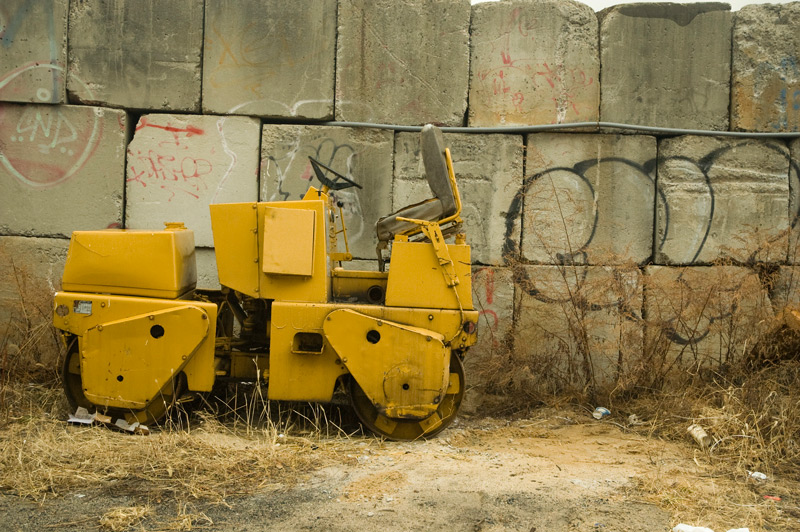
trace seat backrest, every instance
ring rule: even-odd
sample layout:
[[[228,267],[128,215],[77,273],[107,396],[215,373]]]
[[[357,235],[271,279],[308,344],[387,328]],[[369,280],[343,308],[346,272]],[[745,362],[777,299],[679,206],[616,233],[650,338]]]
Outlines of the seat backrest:
[[[443,210],[442,218],[450,216],[455,213],[457,208],[454,193],[450,182],[445,153],[445,145],[442,132],[438,127],[428,124],[423,127],[421,134],[421,149],[426,178],[433,193],[442,202]]]

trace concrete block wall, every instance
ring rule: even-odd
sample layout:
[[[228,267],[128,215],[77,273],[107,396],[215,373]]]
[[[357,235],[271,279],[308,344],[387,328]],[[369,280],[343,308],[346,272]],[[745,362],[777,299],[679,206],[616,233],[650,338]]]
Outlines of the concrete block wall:
[[[481,127],[612,122],[724,132],[800,132],[800,4],[752,5],[732,14],[726,4],[635,4],[616,6],[599,13],[574,0],[508,0],[470,5],[469,0],[386,0],[256,1],[7,0],[0,5],[0,276],[11,281],[23,266],[40,294],[55,290],[71,231],[112,227],[157,228],[167,221],[182,221],[195,231],[200,286],[218,287],[207,205],[217,202],[299,200],[313,179],[307,157],[313,156],[365,186],[339,193],[356,268],[375,269],[375,221],[390,211],[431,196],[422,174],[417,133],[329,124],[325,121]],[[800,138],[746,138],[577,128],[562,131],[446,133],[464,201],[464,224],[473,248],[475,302],[481,314],[482,335],[469,363],[474,370],[496,367],[501,353],[510,353],[536,377],[620,385],[646,381],[648,363],[678,361],[713,365],[742,354],[725,346],[724,313],[699,315],[693,337],[680,331],[682,302],[702,296],[713,285],[720,309],[728,299],[737,301],[737,323],[757,323],[786,302],[796,302],[800,198]],[[20,325],[26,299],[6,287],[0,300],[4,316]]]

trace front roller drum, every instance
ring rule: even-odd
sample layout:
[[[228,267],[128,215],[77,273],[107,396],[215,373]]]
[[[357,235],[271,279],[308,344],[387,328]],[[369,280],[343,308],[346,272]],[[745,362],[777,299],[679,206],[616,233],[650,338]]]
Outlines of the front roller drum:
[[[160,425],[178,401],[177,400],[186,391],[186,380],[183,373],[179,374],[162,388],[158,396],[142,410],[130,410],[115,408],[108,408],[103,405],[94,404],[85,396],[80,366],[80,354],[79,341],[77,336],[68,339],[68,347],[62,370],[62,382],[69,405],[74,412],[80,406],[90,412],[95,411],[109,416],[113,419],[123,418],[129,423],[138,422],[147,425]]]
[[[363,426],[372,432],[391,440],[408,441],[432,437],[438,434],[453,422],[461,405],[464,393],[464,372],[462,363],[459,356],[454,352],[450,357],[450,372],[449,385],[445,395],[435,412],[430,416],[422,420],[415,420],[390,418],[380,413],[367,396],[354,378],[350,379],[349,391],[352,405]]]

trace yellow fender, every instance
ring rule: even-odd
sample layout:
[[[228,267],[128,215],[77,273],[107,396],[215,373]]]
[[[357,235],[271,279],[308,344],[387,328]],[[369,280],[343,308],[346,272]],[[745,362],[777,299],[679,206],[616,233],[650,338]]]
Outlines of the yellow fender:
[[[196,306],[182,305],[177,307],[151,312],[97,325],[87,330],[83,339],[81,358],[81,371],[85,395],[92,403],[109,407],[139,410],[145,408],[171,379],[181,371],[209,333],[209,319],[205,311]]]
[[[445,344],[444,336],[434,331],[375,318],[349,309],[340,309],[332,312],[327,316],[323,327],[327,340],[336,352],[344,365],[380,413],[389,418],[422,420],[434,414],[445,395],[449,384],[450,349]]]

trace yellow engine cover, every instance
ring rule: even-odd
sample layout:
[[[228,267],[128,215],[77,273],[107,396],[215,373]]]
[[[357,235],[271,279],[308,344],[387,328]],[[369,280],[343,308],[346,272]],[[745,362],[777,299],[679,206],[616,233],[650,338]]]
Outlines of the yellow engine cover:
[[[390,418],[407,419],[425,419],[437,410],[439,402],[443,399],[449,383],[450,349],[444,345],[445,336],[427,329],[408,326],[372,317],[347,309],[330,312],[324,324],[325,336],[361,388],[380,413]]]
[[[166,298],[177,298],[196,286],[196,269],[194,239],[193,232],[179,223],[168,224],[168,229],[163,231],[115,230],[89,231],[73,231],[61,286],[66,291],[116,294]]]
[[[173,376],[180,372],[209,333],[209,321],[207,313],[197,306],[184,305],[179,307],[151,312],[100,324],[86,331],[82,342],[81,369],[85,395],[93,403],[117,408],[142,409],[155,398]]]

